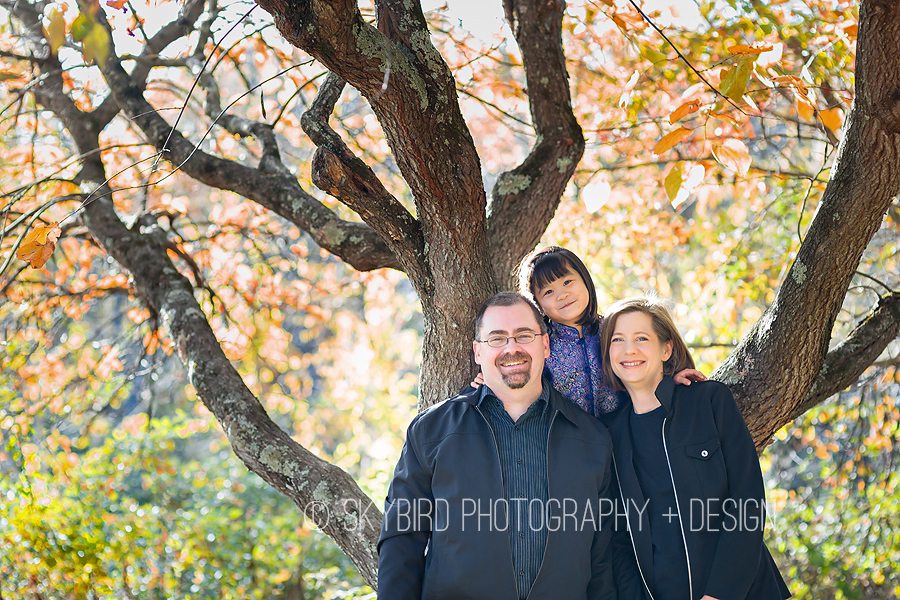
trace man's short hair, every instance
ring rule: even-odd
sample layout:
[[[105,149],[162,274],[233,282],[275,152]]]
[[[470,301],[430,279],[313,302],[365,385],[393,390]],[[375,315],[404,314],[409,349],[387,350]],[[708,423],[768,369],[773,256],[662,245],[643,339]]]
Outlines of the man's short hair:
[[[485,312],[491,307],[500,306],[513,306],[519,304],[523,304],[531,309],[541,334],[547,333],[547,326],[538,308],[529,300],[524,296],[515,292],[500,292],[489,298],[481,307],[476,315],[475,328],[475,340],[479,338]]]

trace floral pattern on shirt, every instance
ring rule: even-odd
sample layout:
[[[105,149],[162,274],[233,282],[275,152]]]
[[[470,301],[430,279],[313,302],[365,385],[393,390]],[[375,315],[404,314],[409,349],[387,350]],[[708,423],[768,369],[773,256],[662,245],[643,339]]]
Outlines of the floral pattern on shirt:
[[[597,334],[580,337],[577,329],[550,321],[549,328],[550,355],[544,362],[552,384],[562,395],[590,414],[596,417],[613,411],[620,403],[620,398],[604,383],[599,330]]]

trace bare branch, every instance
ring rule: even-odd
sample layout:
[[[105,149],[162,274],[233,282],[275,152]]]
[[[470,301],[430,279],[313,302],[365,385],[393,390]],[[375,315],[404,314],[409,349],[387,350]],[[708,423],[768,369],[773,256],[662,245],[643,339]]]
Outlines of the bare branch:
[[[555,213],[559,201],[583,154],[585,145],[583,134],[572,109],[562,39],[562,21],[565,5],[562,0],[504,0],[504,8],[522,54],[529,100],[537,141],[528,157],[516,168],[501,175],[493,188],[488,229],[490,244],[496,250],[503,250],[494,254],[494,278],[501,286],[510,287],[514,285],[514,269],[523,255],[534,248]]]
[[[237,136],[254,137],[260,144],[262,151],[259,167],[261,172],[273,175],[291,176],[291,172],[282,162],[273,125],[237,116],[227,112],[222,110],[220,100],[220,93],[217,81],[207,70],[199,78],[200,85],[206,91],[205,110],[206,114],[229,132]],[[266,83],[262,81],[257,87]]]
[[[289,174],[270,175],[234,162],[205,153],[169,126],[147,101],[115,56],[110,56],[104,71],[107,82],[118,102],[157,149],[168,148],[167,158],[191,177],[210,186],[235,192],[268,208],[309,233],[315,242],[328,251],[340,257],[356,269],[363,271],[386,267],[399,268],[399,263],[378,235],[364,224],[344,221],[302,189],[296,178]]]
[[[159,58],[159,54],[170,44],[194,31],[196,22],[203,12],[205,0],[188,0],[182,8],[177,18],[161,28],[155,35],[147,40],[140,55],[132,58],[136,61],[135,68],[130,72],[134,84],[142,90],[145,85],[150,72],[155,66],[166,66],[167,61]],[[113,94],[109,94],[89,115],[94,130],[101,131],[120,112],[120,107]]]

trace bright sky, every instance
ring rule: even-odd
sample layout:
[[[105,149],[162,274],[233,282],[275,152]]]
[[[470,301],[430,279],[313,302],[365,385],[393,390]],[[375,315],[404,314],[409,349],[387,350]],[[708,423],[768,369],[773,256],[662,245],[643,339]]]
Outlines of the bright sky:
[[[502,0],[422,0],[422,7],[426,12],[446,5],[451,17],[459,20],[463,28],[467,29],[476,37],[484,41],[490,40],[493,35],[505,27],[503,16]],[[661,13],[660,24],[664,26],[677,22],[683,26],[689,27],[699,19],[699,11],[695,0],[638,0],[638,4],[646,11],[651,12],[658,9]],[[509,36],[509,30],[505,29],[504,34]]]

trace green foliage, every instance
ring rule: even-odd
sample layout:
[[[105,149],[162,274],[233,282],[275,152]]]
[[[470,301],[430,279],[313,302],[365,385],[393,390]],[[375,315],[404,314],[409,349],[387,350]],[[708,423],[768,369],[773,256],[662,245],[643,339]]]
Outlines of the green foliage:
[[[897,401],[900,379],[895,369],[890,368],[868,375],[867,385],[842,394],[821,407],[808,413],[780,432],[776,441],[765,453],[770,481],[775,481],[775,489],[769,494],[770,512],[770,545],[796,597],[821,597],[852,600],[896,598],[900,593],[900,478],[896,468],[900,453],[897,442],[900,434],[900,412]]]
[[[273,598],[302,581],[305,598],[367,598],[369,593],[350,562],[331,540],[306,524],[295,506],[239,463],[210,417],[158,418],[148,428],[145,414],[128,418],[99,448],[73,449],[59,435],[34,446],[19,434],[9,437],[10,458],[20,469],[6,469],[0,484],[0,567],[4,591],[20,598],[34,593],[46,598],[150,598],[221,599]]]

